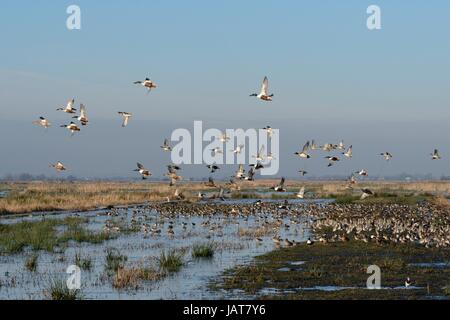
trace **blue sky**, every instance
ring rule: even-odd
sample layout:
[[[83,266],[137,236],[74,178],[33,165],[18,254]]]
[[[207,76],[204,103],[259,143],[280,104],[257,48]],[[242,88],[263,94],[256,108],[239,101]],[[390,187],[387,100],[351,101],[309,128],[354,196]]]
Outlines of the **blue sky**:
[[[163,138],[179,127],[192,128],[194,120],[205,120],[205,126],[227,128],[272,126],[281,129],[281,174],[291,176],[304,164],[290,155],[307,140],[314,138],[321,143],[342,140],[355,145],[355,159],[327,171],[319,158],[307,164],[312,174],[345,174],[362,167],[379,174],[416,173],[450,174],[444,156],[450,153],[448,142],[450,62],[450,43],[448,39],[450,2],[441,1],[199,1],[25,1],[2,1],[0,15],[0,145],[1,149],[0,174],[27,172],[51,174],[47,162],[60,160],[72,163],[72,174],[80,176],[128,176],[136,161],[144,162],[159,175],[169,159],[158,152]],[[68,139],[65,131],[56,126],[68,118],[54,110],[72,97],[86,104],[92,124],[90,128],[74,139]],[[250,98],[248,94],[254,92],[265,75],[269,77],[275,101],[268,105]],[[82,31],[66,30],[66,7],[72,4],[80,5],[82,15]],[[371,4],[380,5],[382,14],[382,30],[370,31],[366,28],[366,7]],[[148,96],[131,82],[149,76],[160,86]],[[117,114],[119,110],[131,111],[135,116],[127,132],[119,131]],[[46,133],[29,124],[40,115],[48,117],[55,125]],[[386,169],[382,169],[377,153],[390,151],[396,156]],[[436,146],[444,155],[443,161],[430,164],[428,155]],[[208,175],[199,168],[186,167],[186,175]]]

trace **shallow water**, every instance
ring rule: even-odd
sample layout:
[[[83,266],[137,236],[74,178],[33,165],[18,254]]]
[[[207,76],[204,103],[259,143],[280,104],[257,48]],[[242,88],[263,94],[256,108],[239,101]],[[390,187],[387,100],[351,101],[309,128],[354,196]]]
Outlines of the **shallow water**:
[[[238,229],[254,229],[261,225],[262,217],[257,215],[247,217],[228,217],[218,213],[212,217],[192,216],[187,217],[182,215],[169,219],[153,210],[142,214],[132,214],[134,207],[121,210],[118,217],[107,216],[103,210],[81,213],[73,213],[69,212],[46,216],[47,219],[59,219],[69,216],[80,216],[88,218],[87,229],[101,231],[106,222],[111,219],[129,224],[132,218],[152,224],[157,223],[162,230],[160,235],[146,235],[142,232],[121,235],[117,238],[98,245],[71,243],[63,254],[40,252],[37,272],[30,272],[24,268],[24,264],[30,252],[9,256],[0,256],[0,299],[42,299],[50,280],[56,278],[67,279],[66,268],[74,263],[74,254],[79,253],[92,259],[92,271],[82,271],[81,279],[83,298],[88,299],[201,299],[242,298],[242,293],[236,292],[210,291],[207,284],[226,269],[251,262],[254,257],[273,250],[275,246],[271,237],[277,233],[280,237],[299,242],[304,241],[309,237],[309,231],[304,227],[302,218],[288,229],[280,228],[278,232],[261,236],[262,242],[258,244],[253,237],[238,236]],[[115,248],[128,257],[127,266],[141,263],[146,264],[153,263],[163,249],[186,249],[184,258],[185,264],[180,271],[156,282],[141,282],[137,290],[117,290],[112,287],[111,282],[105,275],[104,268],[105,250],[110,247]],[[213,242],[217,248],[212,259],[192,259],[190,249],[195,243]],[[20,221],[33,221],[43,219],[42,214],[10,218],[1,218],[0,223],[16,223]],[[328,200],[290,200],[289,204],[328,203]],[[170,219],[173,223],[174,237],[166,234]],[[254,199],[233,200],[225,203],[253,203]],[[283,223],[289,223],[290,217],[286,215],[283,219]],[[209,227],[201,226],[205,221],[209,221]],[[186,229],[183,228],[182,222],[186,223]],[[272,216],[265,214],[270,221]]]

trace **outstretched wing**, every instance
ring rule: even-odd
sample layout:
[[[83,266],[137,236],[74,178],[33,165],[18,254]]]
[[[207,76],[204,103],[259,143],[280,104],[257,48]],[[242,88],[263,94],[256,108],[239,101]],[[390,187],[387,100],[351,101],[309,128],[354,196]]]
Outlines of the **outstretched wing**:
[[[308,140],[307,142],[304,146],[302,150],[302,152],[304,152],[308,151],[308,150],[310,146],[310,142]]]
[[[143,165],[139,163],[137,163],[137,167],[142,170],[144,170],[145,169]]]
[[[268,88],[269,86],[268,79],[269,78],[265,77],[262,83],[261,92],[262,95],[268,96]]]
[[[80,114],[82,118],[87,118],[86,113],[86,109],[84,104],[80,104]]]

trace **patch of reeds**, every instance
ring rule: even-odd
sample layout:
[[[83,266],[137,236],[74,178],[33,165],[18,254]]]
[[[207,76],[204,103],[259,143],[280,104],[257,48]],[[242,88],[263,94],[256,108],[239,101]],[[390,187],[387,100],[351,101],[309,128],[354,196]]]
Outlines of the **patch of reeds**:
[[[34,272],[37,270],[39,254],[33,253],[25,260],[25,267],[28,271],[33,272]]]
[[[83,296],[81,290],[82,289],[69,289],[65,281],[60,279],[52,279],[49,283],[48,288],[44,291],[44,295],[47,299],[52,300],[82,300]]]
[[[204,243],[202,244],[195,244],[192,248],[192,257],[195,258],[210,258],[214,257],[215,247],[213,243]]]
[[[160,255],[157,259],[159,266],[160,270],[170,272],[176,272],[180,270],[180,269],[183,265],[183,253],[179,252],[175,250],[171,250],[167,251],[167,253],[165,250],[161,251]]]
[[[105,262],[105,270],[109,273],[113,272],[117,272],[118,269],[123,269],[124,265],[128,258],[127,256],[121,254],[118,249],[112,248],[108,248],[106,249]]]

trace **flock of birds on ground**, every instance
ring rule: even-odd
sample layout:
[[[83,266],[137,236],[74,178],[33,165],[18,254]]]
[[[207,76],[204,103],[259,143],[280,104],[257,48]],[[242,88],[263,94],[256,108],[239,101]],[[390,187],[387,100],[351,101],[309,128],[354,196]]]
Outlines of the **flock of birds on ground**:
[[[337,144],[329,143],[319,145],[313,140],[307,142],[300,151],[295,152],[295,155],[302,159],[311,159],[311,151],[320,150],[330,153],[337,150],[340,154],[330,154],[325,157],[328,161],[328,168],[341,161],[340,155],[346,158],[353,158],[353,146],[345,147],[343,140]],[[250,164],[247,173],[242,164],[239,167],[235,174],[230,181],[231,186],[235,184],[235,179],[249,181],[253,181],[256,173],[263,168],[265,163],[269,163],[276,158],[269,152],[265,156],[265,148],[263,144],[257,154],[252,156],[255,160],[255,164]],[[72,99],[64,106],[56,110],[72,115],[72,119],[78,120],[82,127],[88,125],[89,121],[87,114],[85,105],[80,104],[80,114],[76,116],[75,100]],[[268,79],[266,76],[263,80],[260,92],[249,95],[264,101],[272,101],[275,95],[269,93],[269,84]],[[173,164],[167,166],[168,170],[165,175],[170,181],[170,186],[183,179],[177,172],[182,169],[178,166]],[[364,177],[368,177],[368,170],[361,169],[352,173],[348,179],[348,187],[350,188],[357,183],[357,176]],[[152,175],[151,171],[142,164],[138,162],[137,167],[134,171],[139,173],[143,180],[148,178]],[[147,89],[147,94],[157,87],[155,83],[148,78],[142,81],[135,81],[134,84],[142,86]],[[69,123],[60,126],[70,131],[72,136],[77,132],[81,131],[81,127],[73,121]],[[121,111],[117,113],[122,117],[122,127],[126,127],[133,113]],[[47,129],[51,124],[48,119],[40,116],[40,119],[32,122]],[[60,161],[50,165],[58,172],[66,171],[67,167]],[[282,178],[280,184],[270,188],[277,192],[286,192],[284,185],[285,179]],[[169,139],[165,139],[161,149],[166,152],[171,152],[172,148],[168,140]],[[362,189],[361,199],[364,199],[374,194],[369,188]],[[215,164],[211,164],[206,166],[210,173],[213,174],[221,168]],[[389,152],[384,152],[380,154],[386,161],[390,161],[394,156]],[[431,155],[431,160],[436,160],[441,159],[439,152],[436,148]],[[263,128],[267,133],[268,137],[272,139],[273,130],[269,125]],[[239,145],[234,150],[230,150],[235,154],[241,154],[245,145]],[[226,134],[222,134],[218,139],[223,143],[231,140]],[[212,155],[224,152],[218,147],[210,150]],[[309,173],[303,169],[298,171],[302,177]],[[299,198],[303,198],[304,190],[298,193]],[[212,178],[208,181],[211,182]]]
[[[177,238],[181,239],[206,233],[206,239],[219,238],[233,233],[259,245],[271,240],[276,247],[314,246],[317,242],[322,244],[338,242],[359,241],[385,246],[400,244],[413,244],[431,248],[450,247],[450,217],[446,208],[426,202],[420,203],[414,207],[397,204],[373,204],[369,206],[360,204],[313,203],[265,202],[258,200],[248,203],[194,202],[157,202],[139,206],[125,207],[113,207],[101,214],[106,215],[111,219],[106,220],[103,231],[113,233],[124,232],[130,228],[143,234],[144,238],[166,236],[168,240]],[[294,238],[288,239],[288,235],[308,239],[304,242],[297,242]],[[406,287],[412,286],[412,281],[409,277],[405,282]],[[308,229],[314,232],[315,237],[308,237]]]

